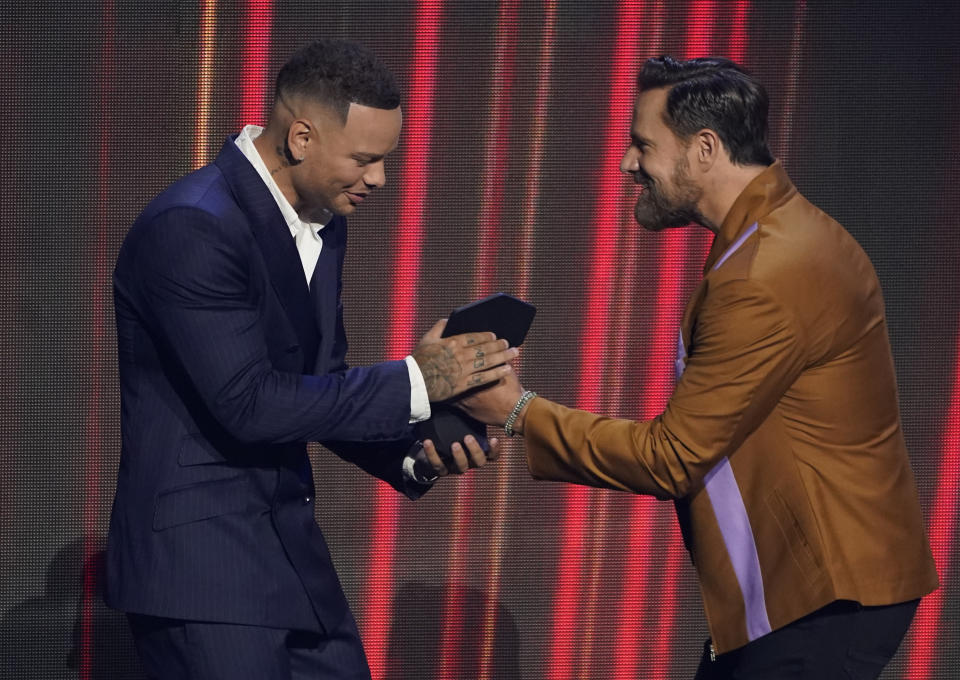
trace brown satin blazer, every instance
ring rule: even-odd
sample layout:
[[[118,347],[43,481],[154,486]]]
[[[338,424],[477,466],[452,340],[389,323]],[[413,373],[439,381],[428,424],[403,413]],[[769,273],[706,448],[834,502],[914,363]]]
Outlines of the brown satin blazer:
[[[676,499],[681,527],[698,574],[713,643],[718,653],[730,651],[840,598],[868,605],[892,604],[924,596],[938,584],[900,424],[895,376],[879,283],[865,252],[838,223],[801,197],[778,162],[756,177],[736,200],[713,242],[701,282],[687,306],[682,324],[675,390],[663,414],[647,422],[613,419],[567,408],[538,397],[529,404],[523,428],[530,471],[535,478],[586,484]]]

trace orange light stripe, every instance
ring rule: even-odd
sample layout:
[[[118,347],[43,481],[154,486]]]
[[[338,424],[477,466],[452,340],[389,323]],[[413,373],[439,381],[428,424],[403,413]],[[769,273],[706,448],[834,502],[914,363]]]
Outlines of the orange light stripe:
[[[494,41],[491,98],[484,144],[485,154],[482,177],[483,188],[477,228],[478,250],[474,267],[474,279],[471,299],[478,299],[491,293],[496,270],[496,253],[499,248],[503,204],[504,180],[508,172],[507,161],[511,120],[510,111],[517,43],[517,14],[518,0],[506,0],[500,4]],[[442,610],[438,676],[441,680],[461,678],[464,674],[456,665],[463,660],[462,647],[465,636],[463,628],[465,591],[470,558],[466,547],[469,543],[467,534],[477,484],[476,475],[470,474],[459,480],[454,507],[448,558],[447,579]],[[472,676],[476,672],[471,668],[468,674]]]
[[[208,163],[209,119],[213,79],[213,65],[215,50],[216,24],[216,0],[201,0],[201,15],[199,29],[199,46],[195,116],[194,137],[193,169],[199,168]]]
[[[780,141],[779,158],[785,165],[789,157],[792,143],[793,113],[797,97],[802,57],[806,4],[805,0],[798,0],[795,9],[794,22],[787,73],[787,85],[785,89],[784,101],[779,122],[778,132]]]
[[[556,0],[545,0],[543,27],[537,64],[537,83],[532,120],[530,155],[526,166],[528,173],[526,180],[515,265],[517,276],[514,288],[518,297],[525,300],[529,297],[537,218],[540,195],[540,171],[543,159],[551,83],[556,24]],[[492,528],[487,551],[489,558],[487,585],[484,592],[479,661],[477,680],[491,680],[503,560],[506,551],[503,550],[508,516],[511,480],[511,461],[522,460],[522,447],[518,441],[505,441],[493,502]],[[522,370],[522,355],[514,364],[518,371]]]

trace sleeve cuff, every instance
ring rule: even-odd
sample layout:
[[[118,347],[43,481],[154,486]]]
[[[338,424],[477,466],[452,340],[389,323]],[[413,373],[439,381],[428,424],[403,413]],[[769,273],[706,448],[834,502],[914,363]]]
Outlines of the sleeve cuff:
[[[429,419],[431,415],[430,405],[426,387],[422,374],[416,361],[412,356],[406,356],[405,359],[408,371],[411,389],[410,410],[410,424],[421,422]]]
[[[436,474],[429,477],[425,477],[417,473],[416,468],[416,462],[414,454],[407,454],[402,461],[402,471],[404,479],[408,482],[412,482],[417,484],[426,485],[432,484],[438,477]]]

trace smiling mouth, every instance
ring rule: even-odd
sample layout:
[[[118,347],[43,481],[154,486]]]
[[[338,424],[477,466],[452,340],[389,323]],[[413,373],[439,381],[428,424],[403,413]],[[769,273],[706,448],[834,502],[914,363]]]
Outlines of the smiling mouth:
[[[346,193],[351,201],[351,202],[355,203],[359,203],[363,201],[367,196],[367,194],[360,194],[347,191]]]

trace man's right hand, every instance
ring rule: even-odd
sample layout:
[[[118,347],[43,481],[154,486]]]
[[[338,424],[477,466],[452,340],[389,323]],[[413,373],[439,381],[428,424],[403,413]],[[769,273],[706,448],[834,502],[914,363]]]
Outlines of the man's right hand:
[[[510,367],[505,363],[518,356],[519,350],[509,347],[506,340],[498,340],[492,332],[470,333],[445,338],[441,336],[447,320],[439,320],[423,338],[411,355],[421,369],[430,402],[445,401],[469,389],[496,381],[510,372]]]

